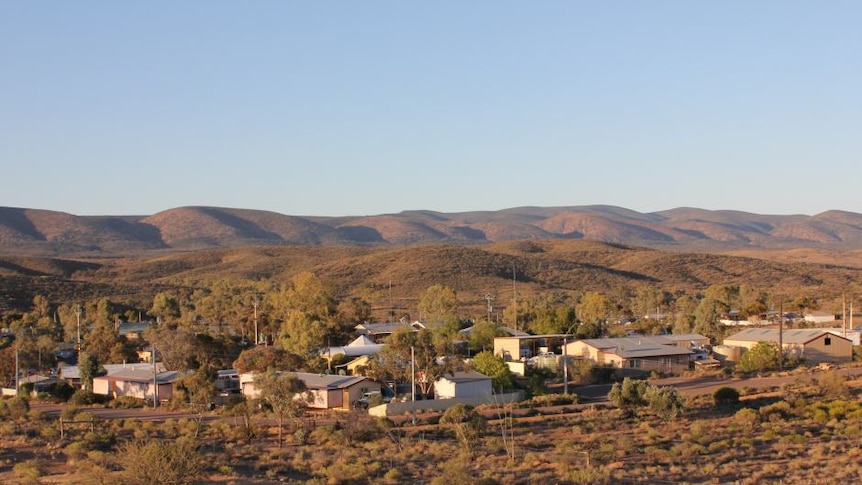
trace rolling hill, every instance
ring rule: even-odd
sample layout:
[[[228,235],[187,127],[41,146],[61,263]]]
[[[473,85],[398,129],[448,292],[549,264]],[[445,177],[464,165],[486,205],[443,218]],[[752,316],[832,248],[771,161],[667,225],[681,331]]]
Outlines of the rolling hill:
[[[568,207],[525,207],[483,212],[443,213],[428,211],[405,211],[401,213],[350,217],[291,216],[267,211],[211,207],[181,207],[146,216],[78,216],[61,212],[5,207],[0,209],[0,254],[50,256],[127,254],[153,250],[232,248],[254,246],[336,246],[391,247],[420,244],[482,244],[531,239],[580,239],[683,252],[708,252],[808,248],[845,251],[862,249],[862,215],[850,212],[830,211],[815,215],[762,215],[736,211],[714,211],[692,208],[681,208],[652,213],[641,213],[619,207],[597,205]]]

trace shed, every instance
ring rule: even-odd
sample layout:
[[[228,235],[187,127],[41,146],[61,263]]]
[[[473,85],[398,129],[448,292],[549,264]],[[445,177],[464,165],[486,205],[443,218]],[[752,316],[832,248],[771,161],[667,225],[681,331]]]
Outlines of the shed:
[[[434,390],[435,399],[465,398],[469,397],[488,396],[492,394],[492,381],[491,377],[485,375],[474,371],[462,371],[449,375],[445,375],[435,381]]]
[[[793,329],[785,330],[780,334],[778,329],[752,328],[743,330],[724,339],[724,345],[739,347],[747,350],[752,348],[760,342],[781,342],[786,355],[804,359],[808,362],[816,364],[825,362],[832,363],[850,362],[853,358],[853,348],[851,340],[832,333],[825,329]]]

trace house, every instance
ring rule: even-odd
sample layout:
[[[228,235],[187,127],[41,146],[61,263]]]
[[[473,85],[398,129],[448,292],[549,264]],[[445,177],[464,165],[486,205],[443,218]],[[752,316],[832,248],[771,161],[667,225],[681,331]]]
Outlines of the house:
[[[125,337],[129,340],[135,341],[142,339],[144,333],[153,323],[148,322],[119,322],[116,327],[119,336]]]
[[[681,348],[702,348],[711,344],[709,337],[694,333],[689,333],[687,334],[670,334],[655,336],[654,341],[657,343],[668,342],[664,344],[679,346]]]
[[[470,397],[489,396],[493,393],[491,377],[482,374],[474,371],[464,371],[460,372],[456,372],[452,375],[446,374],[435,381],[434,390],[435,399],[470,398]]]
[[[354,327],[356,335],[363,335],[367,336],[376,342],[379,342],[399,329],[406,328],[412,331],[418,331],[427,327],[422,323],[418,321],[410,323],[407,319],[403,319],[397,322],[365,323],[359,324]]]
[[[362,377],[297,372],[292,374],[305,383],[312,396],[309,407],[317,409],[327,409],[350,410],[354,402],[358,401],[367,393],[381,390],[381,383]],[[240,375],[240,383],[242,394],[251,398],[257,398],[261,393],[254,385],[254,373],[245,373]]]
[[[105,370],[107,377],[121,371],[129,369],[141,369],[149,372],[152,377],[153,365],[150,363],[125,363],[121,364],[105,364],[100,366]],[[80,368],[75,364],[74,366],[64,366],[59,368],[58,375],[76,388],[80,388]],[[166,369],[162,363],[156,363],[156,372],[164,372]]]
[[[724,339],[724,345],[741,348],[747,350],[752,348],[760,342],[781,342],[786,356],[806,359],[808,363],[839,363],[852,361],[853,355],[852,340],[831,333],[825,329],[791,329],[785,330],[780,334],[778,329],[751,328],[743,330]]]
[[[321,351],[322,358],[330,360],[337,355],[341,354],[347,357],[355,357],[372,355],[378,353],[383,349],[384,345],[376,342],[367,335],[361,335],[345,346],[339,346],[329,347]]]
[[[835,322],[837,319],[835,314],[826,312],[811,312],[804,315],[804,321],[807,323],[815,324],[830,323]]]
[[[497,326],[496,329],[499,334],[504,334],[505,336],[520,337],[526,337],[530,335],[528,333],[505,326]],[[463,338],[469,338],[472,332],[473,326],[460,330],[459,333]]]
[[[238,393],[240,390],[240,386],[239,375],[236,369],[223,369],[218,371],[215,383],[216,388],[219,392],[226,393]]]
[[[597,365],[607,365],[623,369],[642,371],[682,372],[689,369],[694,352],[688,348],[677,346],[676,342],[663,338],[664,336],[634,337],[587,339],[573,341],[566,344],[566,354],[571,357],[589,359]]]
[[[852,329],[848,328],[846,331],[842,328],[825,328],[825,330],[835,335],[841,336],[850,339],[853,346],[859,346],[862,342],[862,328],[858,327]]]
[[[151,365],[148,369],[132,368],[122,369],[106,376],[94,377],[93,382],[93,394],[109,396],[115,398],[125,396],[148,400],[152,400],[156,395],[160,401],[169,400],[172,396],[175,383],[182,377],[178,371],[165,371],[154,374]]]

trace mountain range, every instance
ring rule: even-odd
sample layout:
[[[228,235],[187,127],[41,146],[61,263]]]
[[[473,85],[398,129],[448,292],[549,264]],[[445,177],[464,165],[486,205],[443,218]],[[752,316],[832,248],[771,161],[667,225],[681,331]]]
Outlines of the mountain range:
[[[520,240],[555,239],[580,239],[673,251],[710,252],[804,248],[845,251],[862,249],[862,214],[842,211],[829,211],[814,215],[763,215],[739,211],[681,208],[647,213],[606,205],[563,207],[523,207],[492,211],[449,213],[419,210],[380,215],[335,217],[286,215],[269,211],[213,207],[179,207],[147,216],[81,216],[55,211],[0,206],[0,253],[37,256],[120,254],[150,250],[231,248],[254,246],[341,246],[394,247],[419,244],[481,244]]]

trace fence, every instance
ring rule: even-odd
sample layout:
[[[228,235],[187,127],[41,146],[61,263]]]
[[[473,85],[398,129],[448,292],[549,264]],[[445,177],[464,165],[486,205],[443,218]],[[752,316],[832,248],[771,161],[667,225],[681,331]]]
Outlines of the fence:
[[[484,404],[500,404],[518,402],[524,400],[524,391],[518,391],[510,393],[459,398],[428,400],[424,400],[409,402],[390,403],[370,408],[368,411],[370,415],[379,417],[397,415],[410,412],[415,409],[417,411],[423,410],[438,411],[442,411],[457,404],[463,404],[472,406],[476,406]]]

